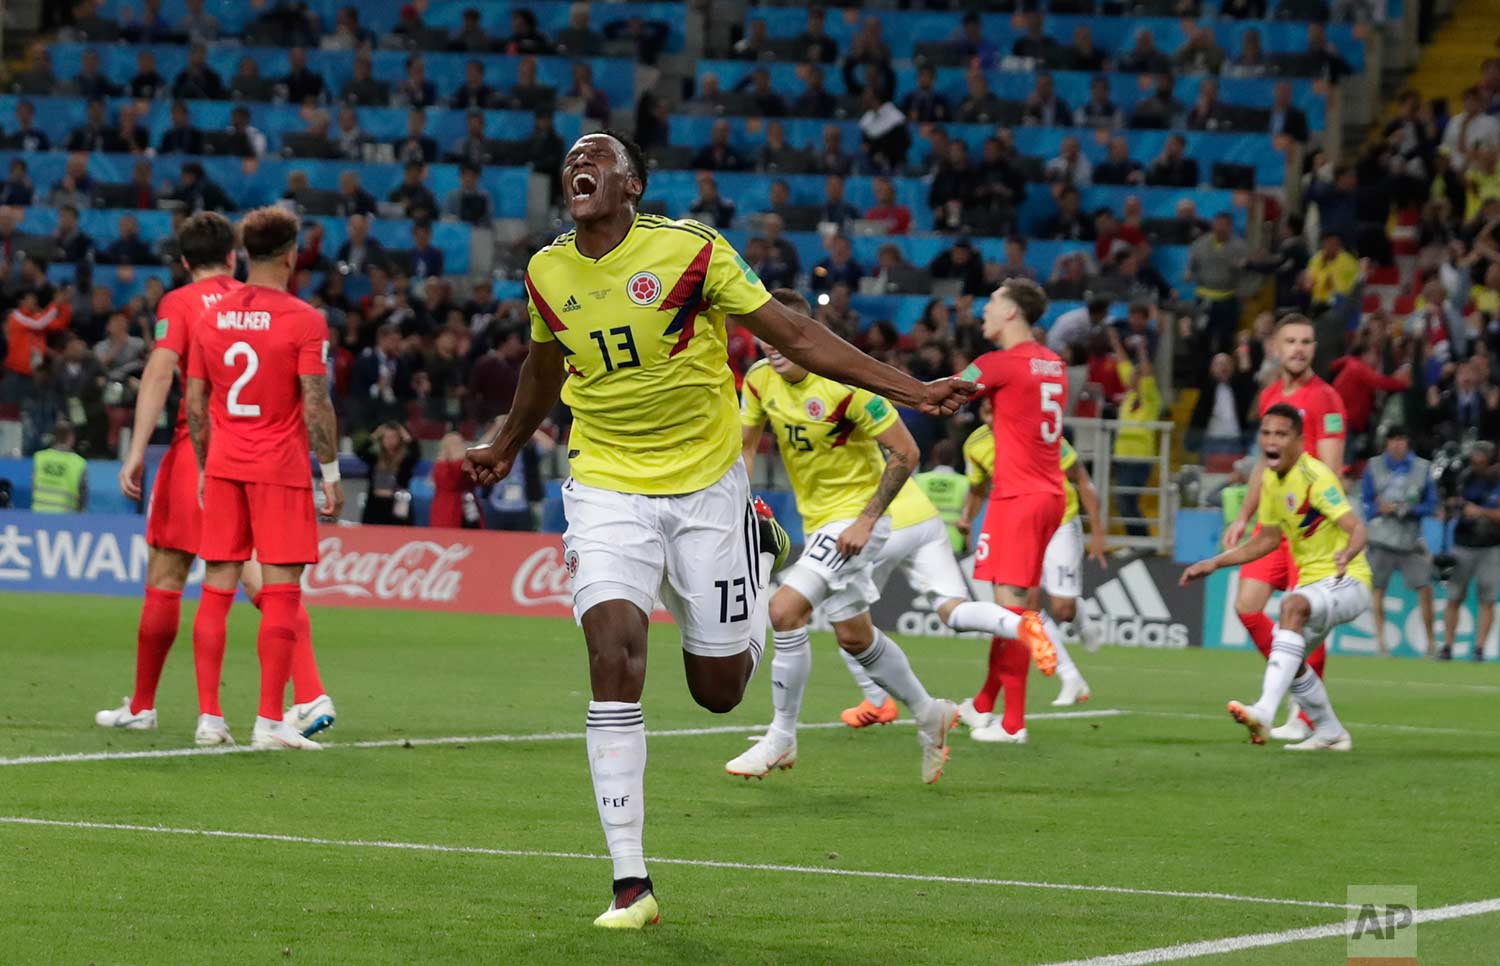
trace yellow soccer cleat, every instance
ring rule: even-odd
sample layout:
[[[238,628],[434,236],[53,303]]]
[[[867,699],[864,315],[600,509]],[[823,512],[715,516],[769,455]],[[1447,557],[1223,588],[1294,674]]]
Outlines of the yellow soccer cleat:
[[[659,906],[650,887],[633,887],[617,895],[608,909],[594,920],[594,926],[609,929],[641,929],[648,925],[654,925],[660,922]]]
[[[858,705],[844,710],[840,716],[843,723],[852,728],[862,728],[873,725],[886,725],[899,719],[899,710],[893,698],[887,697],[883,704],[877,708],[867,698]]]

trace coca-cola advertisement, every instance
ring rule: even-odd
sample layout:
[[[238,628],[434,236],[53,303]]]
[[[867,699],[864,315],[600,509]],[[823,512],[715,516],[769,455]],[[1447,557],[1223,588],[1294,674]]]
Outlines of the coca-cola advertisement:
[[[309,605],[441,610],[481,613],[571,617],[571,580],[560,535],[398,527],[325,525],[320,527],[320,560],[303,574],[304,600]],[[667,614],[659,609],[654,618],[667,620]]]

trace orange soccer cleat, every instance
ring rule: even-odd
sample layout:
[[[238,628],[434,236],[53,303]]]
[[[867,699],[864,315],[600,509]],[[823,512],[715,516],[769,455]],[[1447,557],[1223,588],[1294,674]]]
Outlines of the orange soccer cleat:
[[[850,728],[862,728],[873,725],[884,725],[896,721],[899,716],[899,710],[893,698],[887,697],[884,703],[878,708],[867,699],[863,701],[857,706],[846,709],[841,714],[841,720]]]
[[[1265,745],[1268,731],[1266,724],[1260,720],[1252,708],[1238,701],[1229,701],[1227,707],[1229,712],[1236,722],[1245,726],[1250,732],[1250,743],[1257,745]]]
[[[1040,615],[1035,611],[1026,611],[1021,616],[1021,624],[1018,636],[1019,641],[1030,649],[1034,661],[1039,671],[1045,676],[1053,676],[1057,667],[1057,655],[1056,648],[1046,631]]]

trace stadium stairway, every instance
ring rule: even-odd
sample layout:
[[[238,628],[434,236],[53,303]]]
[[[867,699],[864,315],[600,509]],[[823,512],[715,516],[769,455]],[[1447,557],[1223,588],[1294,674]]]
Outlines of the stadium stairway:
[[[1415,70],[1409,79],[1409,86],[1419,91],[1425,99],[1446,97],[1452,110],[1458,110],[1462,91],[1477,81],[1481,62],[1485,59],[1496,55],[1496,38],[1500,36],[1500,4],[1492,0],[1458,0],[1451,17],[1435,32],[1431,43],[1423,50]]]

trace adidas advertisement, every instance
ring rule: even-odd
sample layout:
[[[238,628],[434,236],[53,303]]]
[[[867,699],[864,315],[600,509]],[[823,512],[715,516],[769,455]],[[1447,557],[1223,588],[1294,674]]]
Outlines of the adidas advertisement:
[[[1108,570],[1091,561],[1085,561],[1084,594],[1079,607],[1089,635],[1100,643],[1153,648],[1182,648],[1200,643],[1195,636],[1203,621],[1204,594],[1201,587],[1179,588],[1176,583],[1181,569],[1165,557],[1112,558]],[[898,636],[956,636],[954,632],[941,623],[928,600],[914,592],[899,571],[891,576],[872,612],[875,623]],[[976,599],[993,600],[990,587],[973,579],[973,557],[960,561]],[[1070,624],[1063,627],[1069,643],[1080,642],[1079,629]],[[814,629],[829,629],[826,621],[819,615]]]

